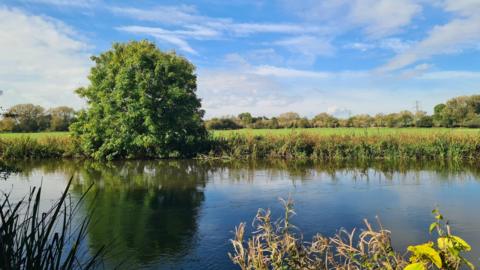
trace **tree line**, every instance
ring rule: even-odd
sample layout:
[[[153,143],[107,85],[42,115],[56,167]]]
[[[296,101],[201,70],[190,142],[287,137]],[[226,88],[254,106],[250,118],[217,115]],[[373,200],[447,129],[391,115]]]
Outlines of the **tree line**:
[[[355,115],[347,118],[339,118],[327,113],[321,113],[310,119],[301,116],[297,113],[293,112],[289,112],[281,114],[276,117],[269,118],[264,116],[256,117],[247,112],[234,116],[218,118],[213,118],[205,122],[208,129],[219,130],[247,128],[260,129],[299,128],[311,128],[315,127],[324,128],[351,127],[396,127],[400,128],[407,127],[446,127],[451,128],[455,127],[480,128],[480,95],[473,95],[471,96],[462,96],[453,98],[444,103],[439,104],[434,107],[434,113],[430,115],[423,111],[419,111],[413,112],[406,110],[395,113],[384,114],[380,113],[373,116],[366,114]]]
[[[218,130],[239,129],[243,128],[264,129],[295,128],[306,128],[369,127],[446,127],[450,128],[457,127],[480,128],[480,94],[471,96],[462,96],[453,98],[444,103],[439,104],[434,107],[434,113],[430,115],[423,111],[412,112],[406,110],[396,113],[384,114],[380,113],[373,116],[366,114],[355,115],[347,118],[339,118],[327,113],[321,113],[310,119],[303,117],[294,112],[287,112],[271,118],[263,116],[256,117],[247,112],[235,116],[215,118],[205,121],[206,129]],[[0,132],[28,132],[51,131],[68,131],[71,124],[76,120],[77,112],[72,108],[65,106],[46,109],[41,106],[32,104],[18,104],[6,110],[0,122]]]
[[[76,113],[74,109],[66,106],[62,106],[48,109],[43,108],[42,106],[31,104],[18,104],[9,108],[4,112],[0,121],[0,132],[29,132],[52,131],[68,131],[70,125],[76,120]]]

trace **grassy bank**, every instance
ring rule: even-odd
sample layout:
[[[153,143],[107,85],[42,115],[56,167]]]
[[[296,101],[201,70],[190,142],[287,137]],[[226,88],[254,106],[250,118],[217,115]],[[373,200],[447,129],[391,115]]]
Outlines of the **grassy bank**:
[[[200,158],[217,159],[302,159],[325,160],[370,159],[398,159],[421,160],[446,159],[459,160],[480,160],[480,135],[478,130],[450,129],[373,129],[317,129],[295,130],[246,130],[217,132],[213,133],[209,142],[209,152],[199,154]],[[33,135],[19,134],[0,135],[0,157],[6,159],[52,158],[83,156],[74,139],[66,133],[41,133]]]

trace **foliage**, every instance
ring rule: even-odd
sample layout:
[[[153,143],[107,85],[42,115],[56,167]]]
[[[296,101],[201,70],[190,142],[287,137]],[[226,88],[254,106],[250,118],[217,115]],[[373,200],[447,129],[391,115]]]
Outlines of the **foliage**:
[[[28,132],[53,131],[67,131],[70,124],[75,121],[75,110],[69,107],[63,106],[46,110],[40,106],[32,104],[18,104],[8,109],[0,121],[0,132]]]
[[[311,241],[305,241],[302,235],[297,233],[298,229],[290,222],[294,213],[292,200],[282,201],[284,206],[284,217],[276,221],[272,219],[271,211],[259,209],[253,223],[254,229],[251,236],[245,240],[245,223],[241,223],[235,230],[235,237],[231,241],[234,251],[228,255],[233,263],[243,270],[292,269],[373,269],[386,269],[395,270],[406,269],[410,270],[425,269],[460,269],[464,266],[470,266],[473,270],[473,265],[460,256],[460,252],[469,251],[470,247],[464,240],[448,233],[443,232],[437,220],[431,227],[439,229],[438,246],[437,251],[431,243],[407,247],[411,254],[409,259],[393,249],[391,241],[391,232],[383,228],[380,222],[378,231],[365,219],[365,229],[358,234],[355,229],[351,232],[342,229],[333,237],[326,237],[316,233]]]
[[[216,130],[227,130],[240,129],[242,126],[237,123],[234,119],[228,118],[214,118],[207,121],[206,121],[205,125],[207,129]]]
[[[422,244],[408,247],[408,250],[411,254],[410,261],[411,263],[404,269],[429,269],[436,267],[439,269],[462,269],[463,266],[467,266],[471,269],[475,269],[472,263],[463,257],[461,253],[471,251],[470,245],[464,240],[458,236],[452,235],[450,226],[444,219],[444,218],[437,209],[432,211],[435,217],[435,221],[430,225],[429,232],[437,234],[437,246],[432,242]]]
[[[69,126],[74,122],[75,118],[75,112],[72,108],[64,106],[60,106],[60,107],[53,108],[49,110],[48,110],[47,114],[49,115],[50,121],[49,130],[54,131],[67,131],[69,130]]]
[[[6,114],[12,119],[14,120],[14,125],[12,131],[33,132],[45,130],[48,125],[48,120],[45,114],[45,109],[41,106],[30,104],[18,104],[8,109]]]
[[[3,199],[0,203],[0,269],[93,269],[98,267],[104,253],[103,246],[92,256],[82,253],[82,244],[86,236],[87,228],[91,220],[88,218],[82,221],[78,226],[74,226],[74,217],[83,198],[76,204],[67,201],[71,180],[59,200],[53,206],[49,211],[42,212],[40,206],[42,189],[33,189],[27,197],[15,203],[11,201],[9,194],[4,194]]]
[[[159,158],[185,156],[193,156],[198,152],[207,134],[202,121],[203,112],[200,108],[200,100],[196,95],[196,81],[195,68],[189,61],[173,52],[169,53],[161,52],[153,43],[146,41],[119,43],[114,44],[112,49],[92,58],[95,64],[89,75],[90,85],[84,88],[80,88],[76,92],[87,101],[88,109],[80,112],[77,122],[73,124],[71,129],[78,139],[85,154],[96,159],[137,158]]]

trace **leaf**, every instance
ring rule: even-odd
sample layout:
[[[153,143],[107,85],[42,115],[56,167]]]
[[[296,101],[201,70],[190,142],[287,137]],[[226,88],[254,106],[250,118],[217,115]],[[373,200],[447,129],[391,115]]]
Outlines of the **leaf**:
[[[449,238],[445,237],[439,237],[437,240],[438,247],[441,249],[444,249],[451,248],[453,245],[452,241]]]
[[[427,270],[423,263],[413,263],[408,265],[403,269],[406,270]]]
[[[430,224],[429,228],[429,232],[432,233],[434,229],[438,226],[438,223],[437,222],[433,222],[435,223]]]
[[[451,236],[451,238],[453,238],[456,243],[461,246],[463,250],[468,251],[472,250],[471,249],[471,246],[464,240],[461,238],[457,236]]]
[[[431,243],[426,243],[421,245],[413,246],[409,246],[408,249],[411,252],[417,257],[420,258],[427,258],[440,269],[442,267],[442,263],[441,258],[439,254],[436,250],[432,248],[433,244],[433,243],[429,242]]]

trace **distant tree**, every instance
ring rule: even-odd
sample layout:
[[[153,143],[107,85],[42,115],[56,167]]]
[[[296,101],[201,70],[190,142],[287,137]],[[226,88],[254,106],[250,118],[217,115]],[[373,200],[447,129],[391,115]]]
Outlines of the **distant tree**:
[[[373,126],[378,127],[386,127],[387,125],[387,117],[386,115],[382,113],[377,113],[373,118]]]
[[[244,127],[246,127],[254,122],[254,119],[250,113],[246,112],[238,115],[238,118],[241,122]]]
[[[311,126],[311,124],[309,120],[305,117],[303,118],[298,119],[295,123],[295,127],[300,128],[310,128]]]
[[[69,127],[73,122],[75,118],[75,113],[74,109],[69,107],[63,106],[59,107],[53,108],[47,111],[47,115],[49,116],[50,120],[50,125],[49,129],[53,131],[68,131]]]
[[[351,125],[354,127],[369,127],[373,126],[374,120],[370,115],[366,114],[360,114],[362,115],[358,115],[351,117]]]
[[[13,106],[9,108],[6,114],[16,122],[12,131],[21,132],[35,132],[39,131],[44,130],[48,127],[48,120],[45,114],[45,109],[40,106],[32,104],[19,104]]]
[[[13,118],[9,117],[5,117],[1,120],[0,121],[0,132],[10,132],[14,131],[15,127],[15,121]]]
[[[466,126],[467,122],[471,120],[476,118],[480,113],[480,95],[475,95],[471,96],[462,96],[453,98],[447,101],[444,108],[442,109],[441,114],[443,123],[450,127],[455,127]]]
[[[434,107],[433,121],[435,126],[447,127],[450,126],[450,123],[448,122],[444,112],[446,105],[442,103],[443,104],[439,104]]]
[[[434,126],[433,119],[433,117],[428,115],[422,115],[424,116],[419,116],[416,120],[415,125],[416,127],[429,128]]]
[[[321,113],[317,115],[312,119],[312,125],[315,127],[330,128],[334,128],[339,126],[339,122],[337,118],[334,117],[327,113]]]
[[[385,116],[385,121],[386,127],[390,127],[390,128],[399,126],[398,125],[398,115],[395,113],[390,113]]]
[[[198,152],[208,134],[204,126],[200,100],[196,95],[197,86],[196,82],[195,67],[186,59],[172,52],[168,53],[162,52],[150,41],[135,41],[127,43],[115,43],[112,49],[92,58],[95,64],[89,75],[90,85],[75,91],[86,100],[89,108],[79,113],[77,121],[70,128],[78,139],[84,152],[97,159],[132,158],[143,157],[152,158],[193,156]]]
[[[396,122],[397,127],[410,127],[414,126],[414,116],[412,112],[405,110],[400,112],[395,116],[397,117]]]
[[[228,118],[213,118],[210,120],[206,121],[205,126],[206,124],[207,129],[214,130],[229,130],[240,129],[243,127],[234,120],[236,119]]]
[[[294,112],[288,112],[280,114],[277,118],[280,126],[280,127],[285,128],[291,128],[296,127],[296,122],[301,119],[300,118],[299,114]]]

